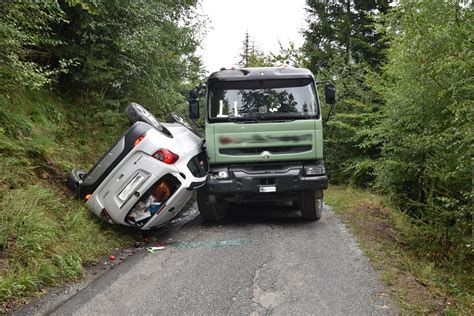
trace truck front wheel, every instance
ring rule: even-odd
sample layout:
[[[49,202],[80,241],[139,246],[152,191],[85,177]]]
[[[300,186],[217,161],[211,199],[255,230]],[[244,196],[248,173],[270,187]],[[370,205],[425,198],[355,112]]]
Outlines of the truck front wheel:
[[[323,191],[303,191],[301,194],[300,201],[301,211],[303,219],[311,221],[316,221],[320,219],[322,215],[323,203]]]
[[[214,222],[222,220],[226,216],[228,207],[228,203],[217,198],[216,201],[209,201],[209,197],[206,186],[198,190],[197,195],[197,202],[199,211],[202,219],[206,222]]]

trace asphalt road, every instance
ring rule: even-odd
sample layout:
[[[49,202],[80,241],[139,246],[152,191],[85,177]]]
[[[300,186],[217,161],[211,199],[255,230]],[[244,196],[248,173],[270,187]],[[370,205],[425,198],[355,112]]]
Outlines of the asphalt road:
[[[214,225],[202,224],[194,207],[178,223],[159,233],[163,243],[167,244],[166,249],[155,253],[144,253],[124,263],[102,276],[51,313],[55,315],[101,315],[150,314],[173,315],[344,315],[388,315],[397,313],[373,270],[351,236],[327,207],[320,221],[311,223],[300,220],[298,214],[277,206],[233,209],[227,221]]]

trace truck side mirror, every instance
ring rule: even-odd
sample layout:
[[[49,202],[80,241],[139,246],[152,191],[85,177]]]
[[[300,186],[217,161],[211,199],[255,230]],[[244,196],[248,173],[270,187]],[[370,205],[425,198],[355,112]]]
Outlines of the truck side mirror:
[[[334,84],[330,82],[325,85],[325,102],[328,104],[335,104],[336,102],[336,89]]]
[[[190,118],[194,120],[198,119],[200,115],[199,110],[199,89],[197,88],[195,88],[190,91],[189,108],[189,112]]]

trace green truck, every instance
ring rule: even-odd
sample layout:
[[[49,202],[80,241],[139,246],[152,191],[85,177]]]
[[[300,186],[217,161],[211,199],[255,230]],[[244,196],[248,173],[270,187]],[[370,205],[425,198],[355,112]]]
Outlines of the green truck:
[[[300,210],[304,219],[315,221],[321,218],[323,203],[323,191],[328,187],[328,180],[323,159],[323,131],[321,107],[313,74],[308,69],[288,67],[269,67],[267,68],[242,68],[222,69],[211,74],[206,83],[191,90],[189,104],[190,116],[194,121],[200,117],[200,96],[206,96],[205,111],[205,141],[209,167],[207,184],[198,191],[198,205],[201,216],[205,221],[218,221],[226,215],[229,203],[268,202],[290,202]],[[333,104],[335,100],[335,86],[328,82],[325,87],[325,95],[326,103]]]

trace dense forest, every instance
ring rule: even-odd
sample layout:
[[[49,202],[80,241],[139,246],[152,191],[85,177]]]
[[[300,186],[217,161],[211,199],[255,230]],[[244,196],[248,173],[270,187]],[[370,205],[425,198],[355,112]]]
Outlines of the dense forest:
[[[398,206],[414,219],[406,231],[407,245],[421,249],[438,261],[447,260],[459,267],[472,260],[472,168],[471,147],[473,143],[472,122],[473,90],[472,43],[472,7],[461,1],[402,1],[396,6],[390,6],[389,1],[356,1],[324,6],[320,1],[308,1],[308,10],[310,14],[309,28],[305,32],[306,43],[302,52],[306,65],[321,78],[333,78],[338,88],[339,101],[329,122],[325,134],[328,141],[326,160],[331,170],[333,182],[368,187],[391,196]]]
[[[73,164],[92,164],[97,150],[106,147],[124,122],[120,112],[129,101],[141,102],[161,117],[174,108],[185,114],[187,90],[204,78],[204,71],[196,50],[205,31],[204,18],[196,16],[197,0],[131,1],[56,0],[52,1],[0,1],[0,216],[0,266],[3,270],[0,282],[0,300],[3,301],[79,275],[83,261],[103,251],[102,245],[117,232],[112,231],[89,252],[71,255],[61,244],[67,241],[77,253],[92,241],[81,239],[98,233],[102,226],[88,218],[84,209],[75,216],[63,211],[79,205],[64,201],[54,186]],[[330,1],[306,0],[307,28],[303,31],[306,44],[301,48],[281,46],[281,52],[265,53],[249,44],[249,34],[245,38],[241,66],[290,65],[309,68],[319,80],[332,80],[337,86],[338,102],[332,107],[323,104],[325,123],[325,157],[332,183],[366,188],[388,196],[410,218],[403,225],[403,243],[441,267],[467,272],[471,271],[473,229],[472,222],[473,66],[472,39],[473,11],[471,1],[393,1],[361,0]],[[32,210],[42,210],[36,214],[28,214]],[[82,230],[74,231],[79,222]]]

